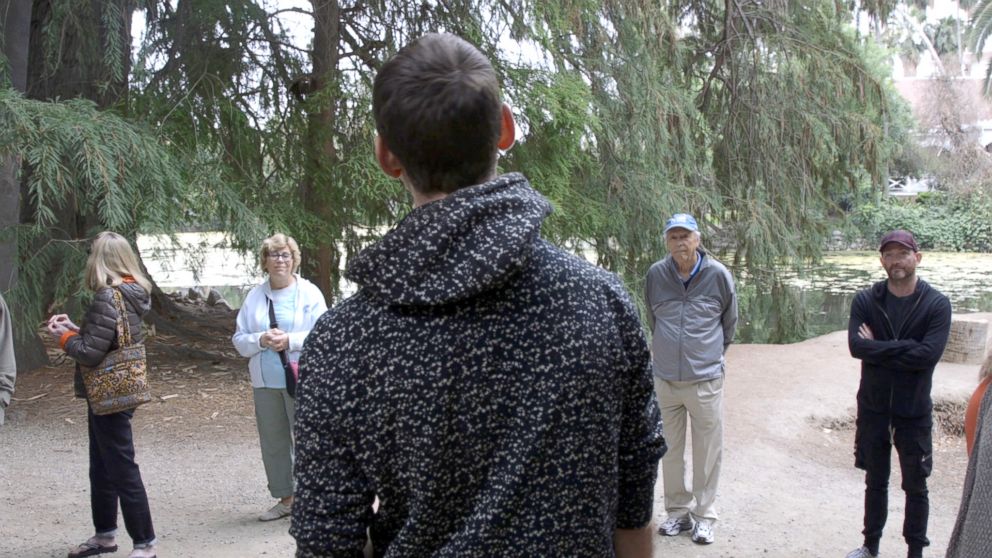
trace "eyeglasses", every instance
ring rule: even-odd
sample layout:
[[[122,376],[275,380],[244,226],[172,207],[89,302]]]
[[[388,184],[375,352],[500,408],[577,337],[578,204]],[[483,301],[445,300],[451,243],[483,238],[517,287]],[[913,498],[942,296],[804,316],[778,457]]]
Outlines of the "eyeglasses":
[[[280,253],[269,253],[267,256],[269,259],[277,261],[287,261],[292,260],[292,253],[282,252]]]

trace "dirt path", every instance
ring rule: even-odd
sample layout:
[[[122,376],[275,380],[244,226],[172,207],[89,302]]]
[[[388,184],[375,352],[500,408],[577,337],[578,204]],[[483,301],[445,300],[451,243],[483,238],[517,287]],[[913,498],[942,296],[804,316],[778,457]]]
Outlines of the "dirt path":
[[[852,465],[853,432],[847,428],[857,385],[857,363],[848,356],[843,332],[792,345],[743,345],[730,348],[726,385],[726,444],[715,545],[697,547],[685,536],[655,539],[657,556],[758,558],[842,556],[860,542],[863,477]],[[211,362],[185,361],[161,347],[157,357],[151,345],[157,396],[178,395],[143,407],[134,419],[138,457],[151,502],[162,557],[291,557],[295,545],[287,533],[288,520],[260,524],[254,517],[271,504],[266,490],[244,362],[230,352]],[[71,372],[68,364],[34,371],[18,380],[16,399],[0,432],[0,555],[20,558],[63,557],[68,547],[90,535],[85,406],[71,397]],[[944,436],[936,445],[935,469],[931,482],[930,557],[943,556],[957,510],[965,464],[963,440]],[[935,381],[935,397],[964,401],[975,384],[977,366],[940,364]],[[904,554],[901,538],[902,499],[897,471],[893,473],[889,522],[881,548],[887,557]],[[131,542],[122,532],[120,552],[108,556],[126,557]],[[656,499],[656,517],[664,517],[660,481]]]

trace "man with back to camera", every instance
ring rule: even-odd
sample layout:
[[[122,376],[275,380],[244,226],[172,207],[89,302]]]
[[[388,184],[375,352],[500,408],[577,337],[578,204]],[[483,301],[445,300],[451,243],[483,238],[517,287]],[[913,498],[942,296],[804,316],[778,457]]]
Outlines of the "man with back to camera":
[[[692,541],[698,544],[711,544],[714,540],[714,525],[717,519],[715,502],[722,459],[723,433],[723,380],[725,372],[724,356],[734,336],[737,320],[737,301],[733,279],[726,267],[699,247],[701,238],[696,220],[692,215],[681,213],[672,216],[666,223],[664,234],[669,254],[650,268],[646,277],[645,298],[651,331],[655,387],[670,449],[662,460],[665,507],[668,516],[659,529],[661,535],[674,536],[689,530]],[[685,449],[687,418],[692,434],[693,470],[691,491],[686,484]]]
[[[429,34],[413,42],[385,63],[373,82],[373,108],[378,134],[374,146],[380,167],[411,191],[414,209],[389,233],[350,262],[346,276],[361,288],[323,316],[307,338],[302,358],[296,422],[296,493],[291,530],[299,557],[360,555],[369,532],[376,556],[421,558],[477,556],[650,557],[653,488],[665,442],[651,384],[650,358],[635,308],[617,277],[548,244],[538,234],[551,205],[517,172],[496,176],[497,156],[515,141],[511,109],[501,102],[497,77],[488,60],[472,45],[453,35]]]
[[[853,357],[861,360],[861,380],[858,392],[855,443],[855,466],[865,471],[864,545],[847,554],[847,558],[866,558],[879,556],[879,544],[887,517],[888,493],[892,445],[897,450],[902,475],[902,487],[906,495],[903,535],[908,544],[908,558],[921,558],[929,541],[926,535],[929,511],[927,479],[932,469],[932,410],[931,391],[933,371],[943,352],[948,338],[952,311],[947,298],[916,275],[916,268],[922,257],[914,236],[906,230],[895,230],[884,235],[879,245],[881,263],[889,278],[857,293],[852,304],[848,332],[849,348]]]

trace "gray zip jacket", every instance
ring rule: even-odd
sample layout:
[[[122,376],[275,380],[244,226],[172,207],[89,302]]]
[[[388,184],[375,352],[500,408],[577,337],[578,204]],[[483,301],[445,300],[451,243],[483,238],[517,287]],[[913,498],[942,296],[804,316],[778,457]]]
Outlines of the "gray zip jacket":
[[[698,271],[686,288],[670,255],[652,265],[646,277],[645,298],[652,335],[652,351],[655,376],[663,380],[695,383],[720,378],[724,373],[724,354],[733,338],[738,317],[735,288],[731,274],[721,263],[699,250],[702,260]]]
[[[13,334],[9,312],[4,299],[0,295],[0,425],[4,424],[6,407],[9,405],[11,396],[14,391],[14,385],[16,377],[16,365],[13,344]]]

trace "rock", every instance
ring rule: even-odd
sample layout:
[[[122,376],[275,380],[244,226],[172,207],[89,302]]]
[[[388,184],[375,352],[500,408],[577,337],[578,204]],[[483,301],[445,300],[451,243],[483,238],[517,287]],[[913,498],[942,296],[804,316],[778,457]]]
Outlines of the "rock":
[[[191,287],[186,290],[185,298],[191,301],[196,301],[202,298],[200,291],[196,287]]]
[[[219,302],[224,300],[223,295],[216,289],[211,288],[208,293],[206,299],[207,304],[211,306],[215,306]]]
[[[221,308],[229,312],[235,311],[234,310],[234,309],[226,300],[222,299],[221,299],[216,303],[215,307]]]
[[[983,362],[988,352],[990,331],[988,319],[978,318],[967,315],[953,315],[948,341],[941,360],[945,362],[979,364]]]

